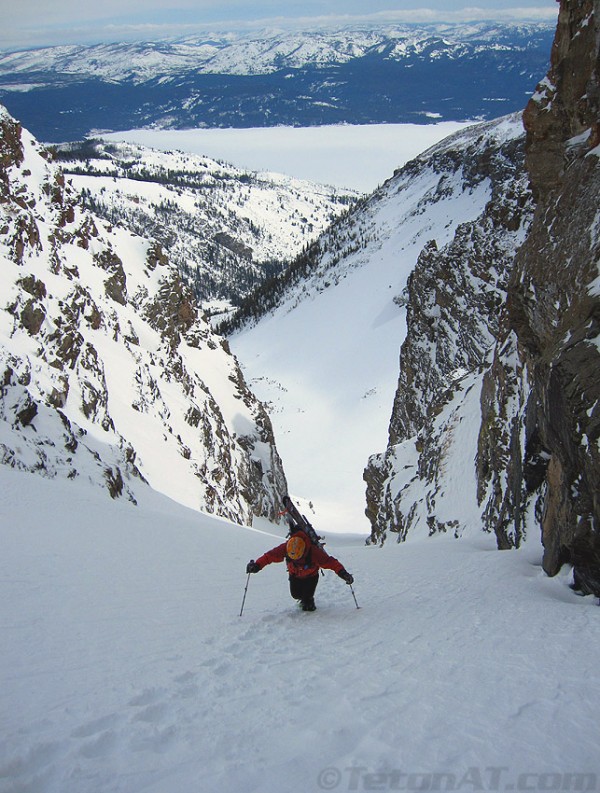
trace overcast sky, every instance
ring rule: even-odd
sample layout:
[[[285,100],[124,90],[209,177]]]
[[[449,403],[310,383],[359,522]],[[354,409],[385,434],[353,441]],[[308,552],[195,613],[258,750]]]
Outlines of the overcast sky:
[[[0,48],[5,49],[65,43],[91,43],[104,41],[145,40],[191,34],[204,30],[276,25],[323,26],[343,23],[383,21],[405,22],[442,21],[461,21],[467,19],[511,18],[556,19],[558,5],[555,0],[480,0],[467,10],[452,0],[428,0],[425,8],[418,8],[417,0],[284,0],[167,0],[28,0],[0,0]]]

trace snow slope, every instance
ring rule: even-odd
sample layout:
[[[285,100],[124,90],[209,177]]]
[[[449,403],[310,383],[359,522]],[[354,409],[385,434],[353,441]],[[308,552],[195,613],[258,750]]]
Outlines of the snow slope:
[[[519,551],[500,553],[482,535],[457,543],[445,537],[377,548],[337,535],[326,547],[354,572],[358,611],[346,586],[330,572],[320,581],[315,614],[301,613],[288,597],[285,571],[274,565],[250,579],[244,615],[239,617],[247,560],[279,542],[280,529],[263,524],[262,532],[192,512],[148,490],[138,506],[107,500],[82,482],[50,481],[2,467],[0,471],[0,626],[0,792],[5,793],[188,793],[309,793],[320,790],[597,790],[600,626],[595,599],[577,597],[568,587],[568,572],[549,580],[540,569],[541,547],[532,542]]]
[[[432,238],[440,248],[452,239],[459,224],[479,218],[492,193],[488,179],[472,180],[460,158],[462,149],[483,134],[499,141],[522,135],[521,120],[516,116],[461,131],[424,153],[381,187],[367,202],[321,240],[323,255],[314,273],[291,290],[280,306],[255,325],[234,335],[230,342],[256,395],[269,404],[279,451],[284,461],[291,492],[314,502],[319,527],[337,531],[369,532],[365,509],[363,470],[374,449],[386,447],[389,417],[397,383],[399,351],[406,332],[403,292],[422,248]],[[447,155],[444,167],[433,161]]]

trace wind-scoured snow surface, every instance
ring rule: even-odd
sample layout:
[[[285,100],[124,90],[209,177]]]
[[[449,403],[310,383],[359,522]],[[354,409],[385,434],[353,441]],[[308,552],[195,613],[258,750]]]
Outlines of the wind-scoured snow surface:
[[[600,692],[597,660],[600,647],[600,625],[595,598],[578,598],[569,588],[568,572],[549,580],[540,569],[541,548],[531,540],[521,551],[497,552],[485,536],[457,542],[445,537],[378,548],[335,535],[326,547],[354,573],[358,611],[347,586],[330,571],[319,583],[316,613],[304,614],[290,600],[283,565],[273,565],[250,579],[243,617],[239,617],[247,560],[280,542],[280,529],[263,523],[264,533],[190,511],[149,490],[138,506],[108,500],[83,482],[51,481],[2,467],[0,471],[0,616],[2,651],[0,658],[0,792],[5,793],[213,793],[307,793],[320,790],[597,790]]]
[[[323,255],[313,275],[289,291],[281,305],[253,327],[244,329],[230,340],[256,395],[269,404],[279,449],[293,494],[313,501],[319,526],[326,530],[370,532],[365,510],[364,466],[374,449],[386,447],[389,418],[397,383],[400,348],[406,334],[406,308],[402,303],[407,281],[425,244],[433,238],[440,248],[451,240],[460,224],[478,219],[492,194],[489,178],[474,184],[466,176],[455,152],[481,136],[503,142],[523,134],[521,121],[517,115],[456,133],[421,155],[374,193],[367,203],[322,239]],[[433,163],[433,154],[452,153],[443,169]]]

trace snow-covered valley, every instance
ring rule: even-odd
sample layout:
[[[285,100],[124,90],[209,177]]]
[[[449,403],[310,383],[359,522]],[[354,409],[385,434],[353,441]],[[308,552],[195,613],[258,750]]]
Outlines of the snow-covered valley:
[[[580,598],[568,588],[569,574],[549,580],[540,569],[541,547],[534,539],[519,551],[497,552],[490,539],[478,534],[457,543],[448,537],[368,548],[357,538],[330,535],[327,549],[354,573],[358,611],[347,586],[329,571],[319,584],[316,613],[304,614],[290,601],[284,569],[276,564],[250,579],[243,616],[239,616],[245,582],[245,563],[279,542],[283,531],[264,523],[259,532],[200,515],[148,490],[138,506],[108,500],[82,482],[52,482],[1,467],[0,619],[3,641],[0,669],[0,790],[4,793],[162,793],[180,791],[239,793],[303,793],[322,790],[561,791],[598,790],[599,694],[597,663],[600,635],[595,598]]]
[[[335,267],[335,241],[318,275],[292,293],[286,305],[256,326],[235,335],[230,342],[256,394],[267,403],[292,492],[316,515],[318,525],[329,531],[369,534],[362,474],[370,454],[385,447],[390,410],[397,381],[398,354],[406,330],[402,293],[422,247],[432,236],[443,246],[462,222],[478,217],[489,198],[491,188],[485,180],[473,188],[463,186],[463,176],[451,166],[442,175],[424,159],[421,173],[400,175],[381,187],[363,208],[354,212],[345,225],[345,247],[354,247],[354,236],[362,242]],[[205,133],[137,131],[124,136],[130,142],[104,159],[86,159],[88,175],[71,175],[76,187],[90,191],[96,205],[103,205],[108,216],[136,222],[139,233],[146,223],[178,263],[189,269],[197,260],[197,276],[205,290],[213,280],[228,289],[228,278],[240,277],[243,260],[207,267],[206,241],[224,228],[241,243],[255,245],[257,263],[271,250],[281,256],[286,245],[290,258],[308,238],[299,217],[311,217],[312,236],[324,229],[326,218],[343,207],[341,190],[268,174],[252,174],[253,183],[238,183],[245,173],[195,154],[206,138]],[[381,165],[387,163],[388,177],[418,151],[423,139],[418,127],[395,127],[395,141],[379,127],[328,128],[316,143],[310,130],[233,131],[232,140],[242,144],[242,151],[263,151],[265,144],[257,145],[263,134],[282,167],[292,174],[301,166],[301,154],[312,145],[312,160],[328,173],[328,161],[340,161],[350,181],[356,169],[356,147],[376,151]],[[439,124],[428,127],[426,139],[441,146],[447,132],[457,129],[456,150],[477,133],[461,132],[464,125]],[[160,184],[166,174],[180,173],[207,181],[210,190]],[[168,202],[172,214],[158,216],[157,228],[152,228],[150,208]],[[516,117],[499,128],[501,135],[521,135],[521,121]],[[261,229],[262,237],[247,234],[248,217]],[[67,148],[63,165],[74,172],[84,161],[69,161]],[[353,140],[353,158],[342,153]],[[169,219],[180,227],[177,233],[165,222]],[[143,142],[153,149],[137,148]]]
[[[52,148],[60,164],[88,208],[108,221],[161,244],[206,311],[236,303],[264,278],[282,269],[286,261],[311,242],[360,195],[355,191],[296,179],[292,175],[243,170],[222,160],[179,150],[174,135],[166,151],[123,142],[115,143],[98,140]]]
[[[313,273],[287,292],[280,305],[257,323],[234,334],[230,342],[255,393],[268,404],[292,493],[313,502],[320,526],[329,530],[369,533],[369,525],[365,515],[365,486],[362,479],[369,455],[386,445],[389,418],[397,383],[399,352],[406,333],[405,287],[423,248],[433,238],[440,248],[451,240],[460,225],[478,218],[491,198],[491,181],[484,178],[472,182],[462,153],[479,138],[499,142],[522,137],[521,118],[517,115],[458,132],[428,150],[374,193],[369,200],[321,240],[323,256]],[[451,153],[444,164],[444,152]]]

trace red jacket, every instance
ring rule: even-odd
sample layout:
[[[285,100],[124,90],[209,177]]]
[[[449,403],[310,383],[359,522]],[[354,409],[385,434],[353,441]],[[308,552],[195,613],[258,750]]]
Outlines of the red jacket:
[[[337,573],[344,569],[343,565],[335,558],[329,555],[320,547],[312,543],[307,534],[300,530],[291,535],[301,537],[304,541],[307,549],[303,557],[295,561],[287,557],[287,541],[265,553],[256,560],[256,564],[262,569],[268,564],[281,562],[286,558],[288,573],[293,577],[303,578],[317,574],[320,568],[330,569]]]

